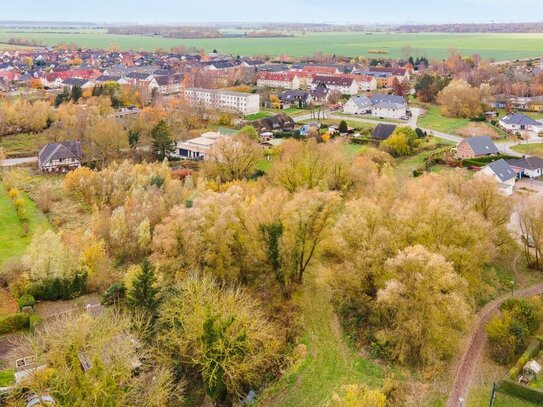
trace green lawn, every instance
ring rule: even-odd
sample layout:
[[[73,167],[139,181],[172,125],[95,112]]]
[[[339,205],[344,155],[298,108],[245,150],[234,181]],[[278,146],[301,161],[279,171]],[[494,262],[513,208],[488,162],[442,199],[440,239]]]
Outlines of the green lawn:
[[[271,115],[271,113],[264,111],[259,111],[261,112],[249,115],[246,116],[245,119],[250,121],[257,120],[267,117]]]
[[[306,347],[306,353],[302,360],[291,368],[274,384],[264,394],[260,405],[268,407],[310,407],[326,405],[331,396],[343,386],[350,384],[363,383],[371,387],[378,387],[382,386],[383,374],[381,368],[371,361],[363,358],[347,345],[341,333],[341,329],[331,303],[331,293],[329,288],[320,276],[321,271],[317,270],[317,275],[308,275],[304,285],[303,292],[296,300],[301,308],[301,321],[304,333],[302,342]]]
[[[521,144],[511,147],[511,149],[515,151],[523,154],[532,155],[540,157],[543,157],[543,144]]]
[[[0,387],[7,387],[14,384],[14,379],[15,369],[6,369],[8,370],[4,370],[0,371]]]
[[[0,137],[0,146],[4,151],[7,157],[27,156],[36,154],[46,142],[45,137],[41,134],[20,133],[18,134]]]
[[[311,33],[294,33],[293,37],[275,38],[229,38],[207,39],[185,39],[116,35],[108,35],[103,29],[19,29],[15,32],[9,28],[5,28],[0,31],[0,42],[6,42],[11,38],[35,39],[47,45],[75,42],[81,47],[94,48],[107,48],[114,44],[118,45],[121,49],[152,50],[159,48],[168,49],[177,46],[198,47],[210,52],[214,49],[233,55],[285,55],[297,57],[313,55],[317,52],[350,56],[373,56],[367,51],[377,49],[387,51],[382,57],[398,58],[402,56],[402,48],[408,44],[413,48],[416,55],[425,56],[429,58],[446,58],[448,50],[453,48],[464,55],[480,54],[484,58],[495,58],[500,61],[519,58],[538,57],[541,53],[541,42],[543,34],[479,33],[399,33],[383,32],[375,33],[351,32]]]
[[[46,217],[36,207],[34,203],[23,194],[25,205],[29,219],[29,224],[30,228],[27,236],[23,236],[23,228],[18,218],[13,204],[8,195],[4,185],[0,182],[0,270],[9,259],[23,255],[26,248],[31,240],[33,233],[42,228],[47,228],[49,224]]]
[[[470,123],[469,119],[455,118],[448,118],[441,115],[440,107],[435,105],[425,105],[426,113],[424,116],[420,116],[418,119],[417,125],[422,128],[430,129],[450,134],[454,134],[456,130],[465,127]]]

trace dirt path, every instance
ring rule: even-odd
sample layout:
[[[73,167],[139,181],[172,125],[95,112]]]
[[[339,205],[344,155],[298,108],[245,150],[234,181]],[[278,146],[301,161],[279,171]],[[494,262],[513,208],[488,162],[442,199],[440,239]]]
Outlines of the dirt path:
[[[465,350],[460,363],[456,371],[455,380],[452,387],[446,407],[460,407],[459,398],[466,400],[481,353],[485,343],[486,337],[485,324],[497,311],[500,304],[511,295],[507,294],[487,304],[481,309],[473,326],[467,347]],[[519,290],[515,292],[515,297],[528,297],[543,293],[543,282],[539,284]],[[514,268],[516,271],[516,264]]]

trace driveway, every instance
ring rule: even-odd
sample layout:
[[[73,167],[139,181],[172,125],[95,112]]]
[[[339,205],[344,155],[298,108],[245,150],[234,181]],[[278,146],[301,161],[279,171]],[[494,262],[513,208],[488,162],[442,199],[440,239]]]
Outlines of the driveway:
[[[536,180],[532,180],[527,178],[523,178],[519,180],[518,180],[515,185],[515,191],[521,190],[522,189],[526,189],[534,191],[538,195],[543,194],[543,181]]]
[[[37,162],[37,156],[34,156],[30,157],[26,157],[9,159],[5,159],[0,161],[0,167],[6,167],[32,163]]]

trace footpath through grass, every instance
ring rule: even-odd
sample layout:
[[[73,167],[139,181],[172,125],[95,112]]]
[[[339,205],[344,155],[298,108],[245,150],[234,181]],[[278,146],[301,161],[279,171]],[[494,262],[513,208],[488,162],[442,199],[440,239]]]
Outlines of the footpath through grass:
[[[23,255],[32,238],[32,235],[38,230],[48,228],[48,222],[45,216],[25,194],[21,194],[25,202],[25,206],[29,220],[29,232],[23,237],[23,227],[17,216],[14,206],[8,195],[7,191],[4,184],[0,183],[0,272],[4,265],[9,259]]]
[[[325,405],[330,399],[333,394],[345,385],[363,383],[371,387],[378,387],[382,385],[383,375],[381,368],[371,361],[361,357],[346,343],[342,335],[340,326],[331,303],[331,294],[329,288],[323,280],[322,275],[323,270],[317,269],[315,275],[308,275],[299,301],[304,332],[303,343],[306,347],[306,353],[302,360],[295,365],[276,383],[268,391],[259,405],[269,407],[315,407]]]

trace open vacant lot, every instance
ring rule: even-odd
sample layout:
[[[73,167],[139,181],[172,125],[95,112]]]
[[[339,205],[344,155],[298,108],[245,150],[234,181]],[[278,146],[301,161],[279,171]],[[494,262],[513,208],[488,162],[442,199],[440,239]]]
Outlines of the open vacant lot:
[[[209,52],[214,49],[236,55],[270,55],[309,56],[317,52],[349,56],[369,55],[368,50],[382,50],[388,53],[376,56],[397,58],[402,56],[402,48],[407,45],[413,48],[412,54],[432,58],[445,58],[450,47],[465,55],[479,54],[483,57],[504,60],[520,58],[538,57],[541,52],[541,44],[543,34],[524,34],[480,33],[473,34],[425,33],[412,34],[400,33],[375,33],[353,32],[327,33],[295,33],[293,37],[275,38],[230,38],[208,39],[182,39],[117,35],[109,35],[102,29],[85,29],[63,30],[1,29],[0,34],[0,42],[5,43],[12,38],[20,38],[30,40],[37,40],[46,45],[76,42],[80,47],[97,48],[108,48],[114,43],[122,49],[132,49],[153,50],[159,48],[169,49],[175,46],[197,47]]]

